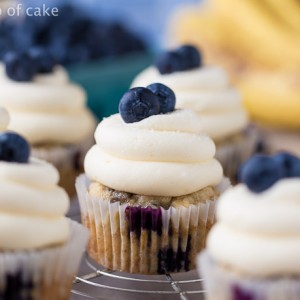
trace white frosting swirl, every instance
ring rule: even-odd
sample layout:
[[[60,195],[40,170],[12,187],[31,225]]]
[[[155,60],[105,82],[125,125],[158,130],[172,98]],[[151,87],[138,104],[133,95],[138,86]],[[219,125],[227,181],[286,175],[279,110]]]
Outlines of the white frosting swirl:
[[[63,242],[69,237],[69,224],[67,220],[64,216],[69,208],[69,199],[65,191],[58,186],[59,175],[56,169],[51,165],[43,161],[37,159],[31,158],[29,164],[13,163],[1,161],[0,164],[0,249],[11,250],[24,250],[40,248],[58,244]]]
[[[217,214],[218,222],[213,228],[209,235],[207,247],[210,254],[214,260],[249,275],[260,276],[300,275],[300,178],[288,178],[280,181],[264,192],[259,194],[255,194],[248,190],[246,186],[241,184],[224,193],[221,197],[217,209]]]
[[[207,66],[199,68],[168,74],[160,74],[158,70],[154,67],[149,67],[138,75],[132,83],[132,87],[143,86],[143,87],[156,82],[162,83],[168,86],[175,92],[177,101],[176,106],[179,108],[184,108],[191,109],[201,115],[203,129],[209,136],[215,140],[219,140],[239,132],[247,126],[248,120],[247,114],[242,106],[241,96],[238,91],[230,87],[227,74],[220,68],[212,66]]]
[[[70,83],[67,73],[64,68],[57,66],[51,74],[41,74],[36,76],[32,82],[18,82],[11,80],[6,76],[4,65],[0,64],[0,104],[8,109],[11,119],[8,129],[15,131],[21,134],[32,144],[45,143],[56,143],[71,144],[80,142],[87,138],[92,131],[95,125],[95,120],[91,113],[86,106],[86,95],[84,91],[80,86]]]
[[[199,133],[201,126],[200,118],[190,110],[178,110],[170,114],[152,116],[139,122],[127,124],[123,122],[119,114],[111,116],[100,123],[95,133],[96,145],[90,149],[85,159],[85,171],[90,178],[116,190],[145,195],[156,196],[179,196],[192,193],[210,185],[216,185],[221,181],[223,174],[221,165],[213,158],[215,153],[215,145],[209,137]]]
[[[0,131],[4,131],[6,130],[9,123],[9,116],[7,110],[1,107],[0,108]]]

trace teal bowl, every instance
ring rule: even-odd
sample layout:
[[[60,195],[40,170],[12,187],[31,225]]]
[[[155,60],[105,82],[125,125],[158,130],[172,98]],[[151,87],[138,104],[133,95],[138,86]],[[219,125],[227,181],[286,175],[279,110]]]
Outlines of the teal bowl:
[[[121,97],[129,88],[132,81],[137,74],[152,63],[153,56],[150,54],[133,54],[119,58],[106,59],[99,61],[95,61],[84,64],[73,65],[67,67],[71,80],[83,86],[87,92],[88,96],[88,105],[95,114],[100,120],[104,117],[106,117],[118,112],[118,105]]]

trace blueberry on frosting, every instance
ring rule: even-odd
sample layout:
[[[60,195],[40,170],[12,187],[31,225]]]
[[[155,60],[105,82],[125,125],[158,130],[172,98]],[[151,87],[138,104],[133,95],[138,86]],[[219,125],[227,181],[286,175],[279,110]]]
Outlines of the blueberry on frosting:
[[[26,53],[8,52],[4,57],[4,61],[6,73],[9,78],[15,81],[22,82],[31,81],[35,75],[37,70],[35,64],[32,63],[32,60],[28,54]]]
[[[284,171],[284,177],[288,178],[291,177],[300,177],[300,159],[297,157],[289,153],[281,152],[283,153],[278,153],[278,154],[274,156],[274,160],[275,160],[277,164],[281,165]]]
[[[179,71],[182,69],[180,56],[179,55],[176,51],[169,51],[164,53],[163,53],[156,58],[155,63],[156,66],[161,74],[169,74],[174,72]]]
[[[42,74],[47,73],[51,73],[53,70],[55,63],[53,56],[49,53],[47,49],[42,47],[33,47],[29,49],[28,54],[33,61],[37,69],[37,72]]]
[[[161,74],[167,74],[179,71],[183,71],[193,69],[201,66],[202,62],[201,55],[198,49],[191,45],[184,45],[172,51],[168,51],[161,54],[156,58],[155,64],[157,68]]]
[[[9,132],[1,134],[0,135],[0,161],[14,162],[19,163],[27,163],[29,159],[30,153],[30,147],[27,141],[21,136],[15,133]]]
[[[140,121],[150,116],[159,114],[160,110],[160,105],[158,97],[153,93],[149,89],[141,87],[130,89],[130,90],[124,94],[120,101],[119,106],[119,111],[122,118],[126,123],[132,123]]]
[[[256,155],[249,159],[242,167],[240,175],[240,181],[246,184],[251,191],[258,193],[263,191],[267,189],[280,179],[283,178],[284,172],[280,165],[275,162],[273,158],[263,155]]]
[[[53,56],[45,49],[41,47],[34,47],[25,52],[21,53],[15,52],[9,52],[5,55],[4,60],[5,68],[7,76],[11,79],[15,81],[23,82],[27,82],[32,80],[36,74],[41,73],[51,73],[55,64]]]
[[[148,89],[154,93],[158,98],[160,103],[160,113],[164,114],[167,113],[174,111],[176,102],[176,97],[174,92],[168,87],[160,83],[154,83],[146,87]]]
[[[258,193],[265,191],[282,178],[300,177],[300,159],[293,155],[286,153],[280,153],[273,156],[260,155],[256,155],[249,159],[242,167],[240,173],[240,181],[246,185],[252,191]]]
[[[181,58],[182,62],[183,63],[186,70],[196,68],[200,66],[201,66],[202,62],[201,61],[201,55],[198,49],[195,47],[191,45],[183,45],[177,49],[177,52]]]

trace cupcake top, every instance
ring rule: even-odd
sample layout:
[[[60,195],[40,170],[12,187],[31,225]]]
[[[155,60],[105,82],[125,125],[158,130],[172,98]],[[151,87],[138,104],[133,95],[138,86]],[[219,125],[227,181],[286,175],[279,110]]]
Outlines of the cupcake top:
[[[202,66],[201,55],[195,47],[185,45],[175,50],[166,52],[162,54],[158,57],[155,65],[148,68],[140,73],[134,80],[132,84],[133,87],[144,86],[154,82],[160,82],[170,87],[176,93],[177,99],[177,107],[192,109],[200,115],[202,120],[202,127],[205,133],[215,140],[220,140],[237,133],[243,130],[248,125],[248,117],[242,105],[241,96],[239,92],[230,85],[228,76],[223,69],[215,66]]]
[[[207,245],[208,251],[213,259],[219,263],[238,272],[252,276],[259,276],[300,275],[300,269],[300,160],[296,157],[286,153],[281,153],[272,157],[262,156],[256,156],[250,159],[244,166],[241,172],[242,183],[224,193],[221,197],[217,209],[217,223],[209,234]]]
[[[63,67],[48,63],[49,57],[43,57],[39,61],[30,57],[29,54],[19,54],[9,53],[0,67],[0,104],[7,108],[10,114],[11,119],[8,129],[21,133],[32,144],[74,144],[82,141],[87,138],[95,125],[95,120],[91,113],[86,106],[86,95],[83,89],[79,86],[70,82],[67,72]],[[40,50],[43,55],[44,51]]]
[[[28,143],[20,136],[14,133],[10,132],[0,134],[0,250],[29,250],[42,248],[57,245],[66,241],[69,235],[69,221],[64,217],[69,207],[69,199],[65,191],[58,186],[59,176],[58,171],[51,165],[46,162],[33,158],[29,158],[30,150]]]
[[[7,110],[2,107],[0,107],[0,132],[6,130],[9,123],[9,115],[7,111]]]
[[[119,107],[120,113],[105,119],[100,123],[95,133],[96,145],[91,148],[85,159],[85,170],[88,177],[94,181],[99,182],[115,190],[137,194],[152,196],[170,196],[174,197],[192,193],[208,186],[216,185],[221,181],[223,174],[221,165],[214,159],[215,145],[209,137],[201,133],[200,129],[202,125],[200,118],[191,111],[187,110],[173,110],[175,105],[175,95],[167,86],[156,84],[146,88],[137,88],[129,90],[122,98]]]

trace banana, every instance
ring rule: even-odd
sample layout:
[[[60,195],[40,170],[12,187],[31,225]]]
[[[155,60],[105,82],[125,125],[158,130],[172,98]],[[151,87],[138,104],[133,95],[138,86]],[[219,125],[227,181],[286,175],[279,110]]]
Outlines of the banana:
[[[248,111],[253,119],[267,124],[292,130],[300,130],[300,120],[299,116],[300,110],[300,104],[299,100],[300,90],[299,79],[297,80],[294,73],[280,73],[268,72],[260,70],[252,70],[237,79],[236,84],[243,94],[244,98],[244,103]]]
[[[185,11],[185,13],[177,14],[174,18],[170,25],[170,30],[171,40],[175,41],[178,43],[191,43],[197,45],[200,49],[204,50],[204,54],[206,61],[214,57],[215,51],[222,55],[221,52],[229,53],[233,56],[238,57],[240,50],[238,47],[230,47],[239,43],[238,39],[233,40],[235,36],[231,36],[231,41],[229,44],[227,37],[231,31],[231,27],[224,25],[222,20],[206,11],[202,13],[194,10],[192,11]],[[247,51],[248,47],[244,50]],[[221,48],[221,51],[217,50]]]
[[[284,2],[284,4],[282,0],[264,0],[265,4],[269,7],[270,11],[271,9],[283,23],[283,24],[287,26],[291,29],[295,31],[295,33],[300,33],[300,1],[298,0],[289,0]]]
[[[260,64],[264,64],[270,68],[275,68],[298,69],[300,62],[300,37],[283,28],[280,23],[276,21],[270,12],[266,10],[264,5],[260,5],[262,0],[212,0],[213,7],[217,18],[223,22],[222,30],[227,39],[224,46],[234,48],[237,46],[246,59],[256,61]],[[234,7],[234,16],[233,14]]]

